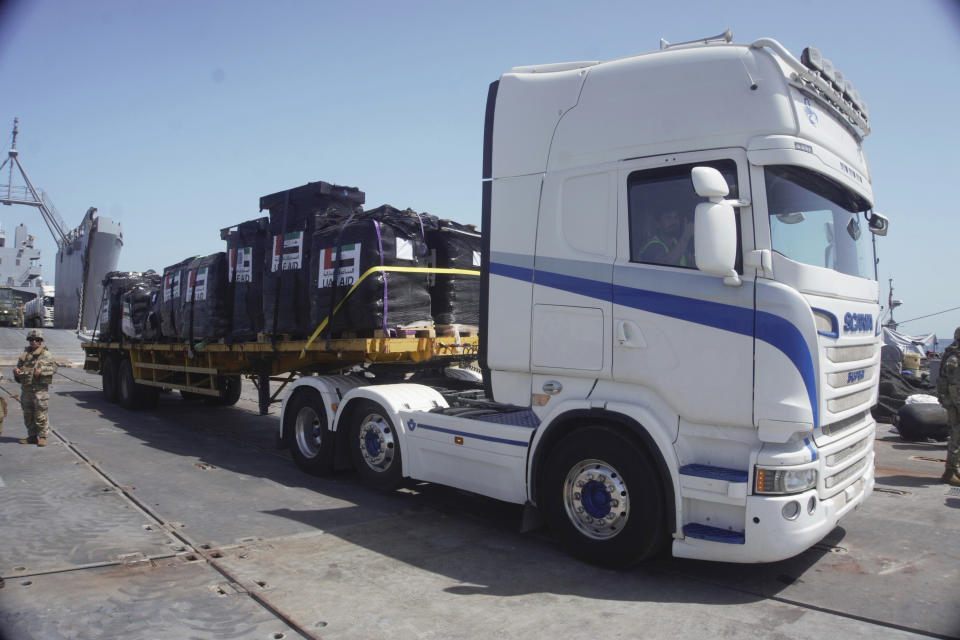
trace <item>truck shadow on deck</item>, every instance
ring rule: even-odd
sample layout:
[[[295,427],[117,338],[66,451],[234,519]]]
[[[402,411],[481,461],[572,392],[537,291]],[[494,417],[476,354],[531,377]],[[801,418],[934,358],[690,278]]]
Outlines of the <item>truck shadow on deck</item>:
[[[287,452],[275,449],[279,416],[260,416],[248,408],[199,406],[186,403],[175,394],[164,394],[154,412],[132,412],[106,402],[97,390],[63,390],[58,394],[72,400],[81,409],[98,413],[100,420],[159,451],[200,461],[211,467],[268,480],[289,488],[309,490],[295,503],[345,501],[352,506],[310,509],[283,507],[257,510],[262,514],[290,520],[348,543],[426,571],[441,574],[461,584],[444,589],[451,594],[507,596],[548,592],[602,599],[713,604],[740,604],[763,601],[802,581],[806,573],[842,541],[846,531],[838,526],[822,543],[787,561],[757,565],[700,562],[661,557],[621,572],[588,565],[567,555],[544,527],[521,534],[522,507],[447,487],[412,481],[396,491],[384,493],[362,487],[348,471],[325,479],[307,475],[295,467]],[[84,434],[71,430],[70,437],[83,450]],[[100,468],[109,473],[110,462],[104,460]]]

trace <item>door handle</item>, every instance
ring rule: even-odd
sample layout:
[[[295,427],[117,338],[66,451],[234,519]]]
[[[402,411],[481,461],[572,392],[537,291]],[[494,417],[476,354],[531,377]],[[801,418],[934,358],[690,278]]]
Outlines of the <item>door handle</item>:
[[[617,330],[617,342],[619,346],[627,348],[647,348],[647,344],[643,336],[641,329],[634,322],[627,320],[623,320],[618,323]]]

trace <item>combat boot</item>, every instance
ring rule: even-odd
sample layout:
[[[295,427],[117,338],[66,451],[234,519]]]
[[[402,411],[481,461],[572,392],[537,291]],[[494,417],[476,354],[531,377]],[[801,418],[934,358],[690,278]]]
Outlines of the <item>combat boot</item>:
[[[940,481],[953,486],[960,487],[960,475],[955,471],[951,469],[947,471],[941,476]]]
[[[35,436],[29,436],[28,438],[20,439],[19,442],[21,444],[37,444],[37,437]]]
[[[36,443],[38,447],[42,447],[46,446],[46,439],[43,437],[38,437]]]

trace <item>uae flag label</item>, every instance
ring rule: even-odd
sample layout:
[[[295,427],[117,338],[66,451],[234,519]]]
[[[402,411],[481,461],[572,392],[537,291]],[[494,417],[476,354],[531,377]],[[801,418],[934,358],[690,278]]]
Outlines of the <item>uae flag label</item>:
[[[275,272],[279,270],[283,271],[300,269],[302,265],[303,243],[303,231],[298,231],[274,236],[271,270]]]
[[[237,249],[230,249],[229,254],[229,261],[228,280],[231,282],[251,282],[253,268],[252,247],[244,247]]]
[[[320,251],[319,258],[319,271],[318,288],[328,288],[334,286],[334,276],[336,271],[337,286],[352,286],[359,276],[359,268],[361,248],[361,243],[340,245],[339,258],[339,270],[335,261],[337,251],[336,247],[325,248]]]
[[[168,302],[175,298],[180,297],[180,270],[169,273],[164,277],[163,296],[163,301]]]

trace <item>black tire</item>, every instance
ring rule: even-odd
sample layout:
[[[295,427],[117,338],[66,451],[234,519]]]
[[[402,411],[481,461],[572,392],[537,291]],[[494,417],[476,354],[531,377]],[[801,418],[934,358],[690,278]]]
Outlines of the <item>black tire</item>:
[[[218,386],[220,393],[220,397],[204,396],[206,402],[219,406],[233,406],[239,401],[242,390],[242,379],[240,375],[234,376],[222,376],[218,377]]]
[[[118,395],[119,403],[125,408],[129,410],[134,410],[138,408],[138,395],[136,392],[136,385],[132,370],[132,366],[129,359],[125,359],[120,362],[118,373]]]
[[[154,409],[159,399],[159,388],[148,385],[143,385],[135,382],[130,360],[124,359],[120,364],[118,372],[118,393],[120,405],[129,410]]]
[[[909,441],[920,441],[930,438],[942,441],[947,439],[949,434],[948,413],[939,403],[917,403],[915,404],[906,404],[899,409],[897,428],[902,439]]]
[[[402,460],[400,447],[395,428],[387,413],[377,402],[361,400],[351,413],[348,439],[352,463],[362,482],[369,487],[380,490],[391,490],[397,487],[402,480]]]
[[[667,536],[665,495],[661,478],[649,454],[632,438],[611,427],[598,425],[580,428],[562,439],[550,453],[545,468],[540,494],[544,515],[550,528],[569,553],[588,562],[614,568],[628,567],[659,553],[666,546]]]
[[[284,413],[284,435],[296,465],[304,472],[312,475],[323,476],[331,475],[334,471],[333,458],[335,434],[329,431],[325,408],[320,394],[312,389],[305,388],[297,391],[289,402]]]
[[[117,403],[119,400],[119,390],[118,371],[119,365],[117,357],[112,355],[106,355],[103,363],[101,373],[104,399],[109,403]]]

